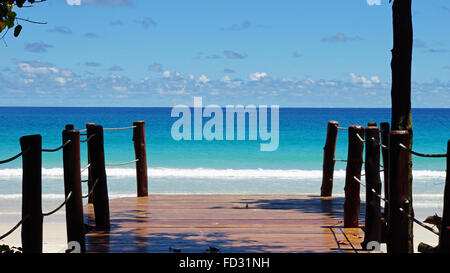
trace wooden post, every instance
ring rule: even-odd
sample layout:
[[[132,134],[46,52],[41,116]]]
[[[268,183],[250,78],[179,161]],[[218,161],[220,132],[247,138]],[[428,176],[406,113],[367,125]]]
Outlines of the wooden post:
[[[443,214],[441,226],[441,233],[439,243],[439,249],[441,253],[450,253],[450,139],[447,144],[447,159],[446,174],[446,178],[444,194],[444,199]]]
[[[139,197],[148,196],[148,187],[147,164],[146,151],[145,128],[145,121],[134,121],[133,124],[134,127],[133,132],[133,138],[135,153],[135,157],[138,161],[136,163],[137,188],[137,196]]]
[[[380,198],[371,190],[374,189],[377,194],[381,194],[380,164],[380,146],[377,145],[380,143],[380,136],[378,127],[369,126],[365,130],[365,148],[366,146],[365,155],[365,166],[366,188],[366,202],[365,225],[365,235],[363,244],[363,248],[366,248],[367,243],[373,241],[381,243],[382,226],[381,225],[381,217]]]
[[[88,192],[91,192],[93,182],[92,179],[92,172],[90,166],[87,171],[88,171],[88,183],[87,181],[88,187]],[[89,164],[91,163],[90,158],[89,145],[87,145],[88,165]],[[86,129],[87,129],[92,126],[95,126],[95,123],[86,123]],[[88,203],[91,204],[93,203],[93,197],[92,195],[88,197]],[[88,133],[86,133],[87,137],[89,137]]]
[[[66,130],[74,130],[74,125],[72,124],[67,124],[65,127]]]
[[[377,123],[375,122],[368,122],[367,127],[377,127]]]
[[[23,136],[20,140],[21,148],[23,153],[22,158],[22,167],[23,171],[22,182],[22,219],[26,219],[22,224],[21,236],[23,253],[42,253],[43,233],[42,197],[42,139],[40,135],[32,135],[30,136]]]
[[[109,202],[107,184],[105,165],[103,135],[103,127],[98,125],[93,126],[89,126],[87,130],[87,135],[89,137],[95,134],[88,143],[89,158],[90,160],[91,180],[93,184],[97,181],[97,183],[93,190],[93,203],[96,227],[97,229],[106,230],[110,228]]]
[[[409,159],[409,152],[399,146],[402,144],[409,148],[409,133],[405,130],[395,130],[390,133],[389,168],[389,219],[388,226],[387,249],[389,253],[410,253],[408,233],[410,222],[411,221],[407,215],[399,209],[401,208],[410,214],[409,205],[409,185],[408,181]]]
[[[66,218],[67,240],[68,243],[74,241],[79,243],[81,248],[81,252],[85,253],[84,219],[82,197],[80,163],[80,132],[76,130],[63,130],[63,143],[70,141],[68,145],[63,148],[64,185],[66,198],[71,191],[73,193],[65,206],[66,212]]]
[[[359,222],[360,204],[360,184],[353,178],[355,177],[361,180],[361,171],[363,160],[363,152],[364,144],[358,137],[364,138],[364,127],[360,126],[349,126],[349,137],[348,152],[346,172],[345,189],[344,214],[344,227],[358,227]]]
[[[413,136],[413,129],[411,105],[411,72],[412,64],[413,42],[412,5],[412,0],[393,0],[392,8],[393,28],[393,44],[391,64],[392,75],[391,88],[391,130],[406,130],[409,134],[408,148],[412,150]],[[408,188],[412,189],[413,178],[412,175],[412,156],[411,153],[409,157],[408,178],[409,184]],[[409,252],[413,252],[413,225],[410,221],[409,232]],[[410,191],[408,197],[410,202],[408,210],[412,213],[412,202],[413,200],[412,191]],[[391,179],[389,182],[394,183]]]
[[[388,200],[389,192],[389,149],[381,148],[382,155],[384,184],[383,189],[384,187],[384,197]],[[389,148],[390,125],[387,121],[380,123],[381,144]],[[386,244],[388,229],[387,225],[389,216],[389,203],[385,201],[384,205],[383,218],[382,242]]]
[[[321,197],[332,197],[333,180],[335,161],[335,151],[336,147],[338,130],[339,122],[335,121],[328,121],[326,141],[324,148],[323,169],[323,173],[321,191]]]

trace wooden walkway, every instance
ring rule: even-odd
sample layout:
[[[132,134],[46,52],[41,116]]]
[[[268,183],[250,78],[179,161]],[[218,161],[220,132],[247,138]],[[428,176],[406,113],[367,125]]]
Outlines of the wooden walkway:
[[[180,251],[182,253],[209,253],[211,247],[219,249],[220,253],[239,253],[286,252],[294,253],[317,252],[360,252],[364,232],[360,229],[343,229],[343,206],[344,198],[323,199],[317,196],[293,195],[150,195],[150,197],[110,199],[111,231],[92,231],[86,235],[87,252],[101,252],[164,253]],[[89,204],[85,209],[87,223],[93,225],[93,208]]]

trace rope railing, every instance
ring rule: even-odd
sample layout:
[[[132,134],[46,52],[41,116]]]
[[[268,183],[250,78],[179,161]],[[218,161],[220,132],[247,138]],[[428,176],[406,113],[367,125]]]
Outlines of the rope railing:
[[[440,235],[440,233],[435,231],[434,229],[426,225],[422,222],[418,220],[414,217],[408,213],[402,208],[399,208],[399,210],[403,213],[409,218],[419,225],[438,236]],[[386,203],[389,203],[389,201],[376,192],[376,190],[372,188],[368,188],[369,190]],[[364,187],[367,188],[367,186],[360,180],[356,177],[353,177],[355,181]]]
[[[0,164],[4,164],[12,161],[20,157],[25,153],[23,152],[21,152],[16,155],[12,157],[5,160],[0,161]]]
[[[135,126],[130,126],[130,127],[114,128],[103,128],[103,130],[110,131],[120,130],[124,130],[133,129],[137,127]]]
[[[109,131],[120,130],[124,130],[133,129],[137,127],[135,126],[131,126],[127,127],[113,128],[103,128],[104,131]],[[81,129],[83,130],[79,130],[79,132],[87,132],[87,129]]]
[[[56,152],[62,149],[68,145],[71,141],[72,140],[67,140],[64,144],[59,147],[55,149],[42,149],[42,152]]]
[[[410,153],[414,155],[422,157],[435,158],[443,158],[447,157],[447,154],[425,154],[416,152],[410,149],[404,145],[400,143],[399,146],[404,149],[408,151]]]
[[[80,172],[82,173],[87,170],[90,166],[92,164],[88,163],[90,164],[86,164],[88,165],[82,169],[81,170]]]
[[[366,141],[357,133],[356,134],[357,138],[363,143]]]
[[[80,143],[86,143],[90,141],[96,134],[93,134],[90,136],[85,140],[80,140]]]
[[[19,221],[16,225],[7,232],[0,236],[0,240],[2,240],[7,237],[14,232],[17,228],[21,226],[24,221],[25,223],[26,219],[30,216],[28,215],[27,215]]]
[[[337,127],[338,129],[343,130],[348,130],[348,128],[342,127]]]
[[[332,159],[336,162],[347,162],[347,160],[343,159]]]
[[[82,198],[87,198],[92,195],[92,194],[94,190],[94,189],[99,181],[99,179],[97,178],[93,185],[92,186],[92,187],[88,193],[87,195],[82,196]]]
[[[135,159],[135,160],[127,162],[121,163],[113,163],[105,164],[105,166],[119,166],[128,165],[139,161],[139,159]]]
[[[63,203],[55,209],[47,213],[44,213],[42,214],[44,217],[49,216],[55,213],[61,209],[69,200],[72,195],[72,190],[67,196]]]
[[[380,169],[379,171],[380,173],[385,171],[383,170],[385,169]],[[361,174],[361,176],[366,176],[365,172],[364,174]]]
[[[387,149],[388,151],[389,147],[380,143],[373,137],[371,139],[375,145],[379,146],[384,149]]]

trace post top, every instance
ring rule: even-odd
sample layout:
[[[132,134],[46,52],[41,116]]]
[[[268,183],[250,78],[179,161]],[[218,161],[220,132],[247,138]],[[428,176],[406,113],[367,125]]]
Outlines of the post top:
[[[364,129],[364,127],[360,125],[353,125],[349,126],[349,129],[354,129],[359,130]]]
[[[334,121],[332,120],[327,122],[330,124],[334,124],[338,125],[340,123],[338,121]]]
[[[364,129],[367,130],[378,130],[380,129],[376,126],[368,126]]]
[[[410,133],[406,130],[392,130],[391,133],[391,135],[407,135]]]

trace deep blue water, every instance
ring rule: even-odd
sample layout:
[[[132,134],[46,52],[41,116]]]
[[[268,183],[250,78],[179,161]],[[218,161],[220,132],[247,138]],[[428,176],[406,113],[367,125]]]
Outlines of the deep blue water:
[[[119,127],[130,126],[133,120],[145,120],[147,124],[147,147],[150,166],[174,168],[222,168],[245,169],[261,168],[276,169],[303,169],[307,170],[320,169],[322,161],[322,150],[325,140],[327,120],[337,120],[343,128],[352,125],[365,125],[370,121],[381,122],[390,120],[390,109],[350,109],[286,108],[280,109],[280,118],[279,149],[273,152],[260,152],[260,141],[174,141],[171,136],[171,126],[177,119],[170,116],[171,108],[37,108],[9,107],[0,109],[0,157],[6,157],[20,151],[19,138],[24,135],[41,134],[43,139],[43,147],[56,147],[62,144],[61,133],[65,125],[71,123],[77,128],[84,129],[86,122],[93,122],[108,127]],[[450,131],[450,109],[413,109],[414,133],[414,150],[432,153],[445,153]],[[107,161],[118,162],[134,158],[130,131],[107,131],[105,135],[105,152]],[[422,170],[441,170],[444,166],[440,160],[415,158],[414,168]],[[347,131],[340,131],[338,139],[337,158],[345,158],[347,149]],[[61,154],[44,154],[44,167],[57,167],[61,165]],[[19,168],[20,160],[7,165]],[[82,158],[85,158],[85,148],[82,147]]]

